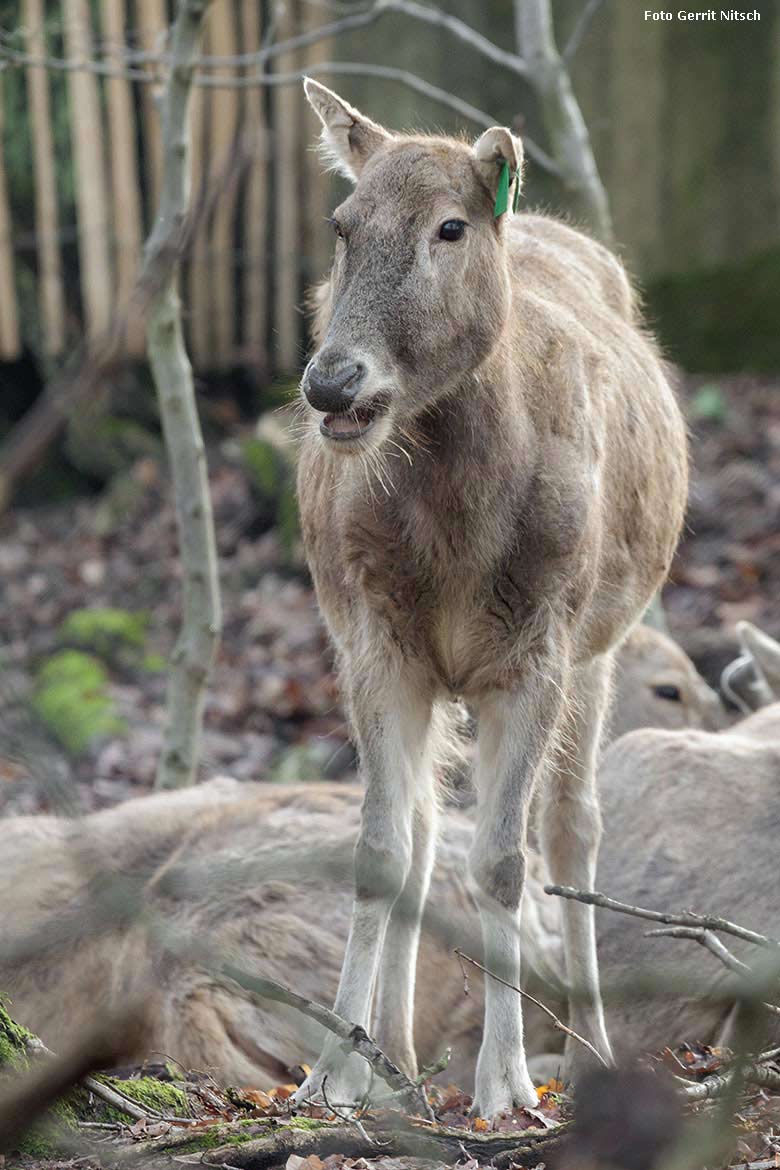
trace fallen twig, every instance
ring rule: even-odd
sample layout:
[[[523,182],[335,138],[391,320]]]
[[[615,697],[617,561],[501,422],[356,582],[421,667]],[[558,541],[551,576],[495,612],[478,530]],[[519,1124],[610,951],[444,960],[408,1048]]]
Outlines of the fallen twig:
[[[557,896],[640,918],[672,925],[697,928],[729,934],[748,942],[767,948],[780,948],[780,942],[719,917],[688,912],[674,913],[655,911],[622,902],[609,897],[598,891],[584,891],[569,886],[545,885],[544,889],[547,894]]]
[[[701,1101],[720,1097],[730,1089],[734,1080],[734,1069],[725,1072],[714,1074],[699,1082],[692,1083],[677,1077],[683,1093],[689,1101]],[[762,1066],[758,1063],[751,1063],[741,1069],[741,1077],[745,1082],[778,1091],[780,1087],[780,1073]]]
[[[562,1022],[552,1010],[530,993],[507,981],[485,967],[477,961],[457,948],[454,953],[461,959],[469,963],[496,981],[516,992],[542,1010],[550,1019],[554,1027],[586,1047],[604,1067],[610,1067],[608,1063],[591,1042],[586,1039]]]
[[[406,1097],[410,1104],[416,1106],[420,1104],[421,1089],[390,1061],[361,1025],[351,1024],[329,1008],[299,995],[275,981],[253,975],[229,964],[222,964],[219,969],[220,974],[254,995],[293,1007],[340,1038],[346,1050],[355,1052],[365,1059],[375,1074],[393,1090]],[[430,1112],[426,1102],[424,1112]]]
[[[355,1109],[347,1117],[330,1103],[326,1094],[326,1083],[328,1078],[327,1075],[323,1078],[321,1089],[324,1103],[326,1107],[336,1118],[354,1126],[369,1145],[376,1145],[375,1141],[369,1136],[365,1128],[360,1120],[355,1114]]]

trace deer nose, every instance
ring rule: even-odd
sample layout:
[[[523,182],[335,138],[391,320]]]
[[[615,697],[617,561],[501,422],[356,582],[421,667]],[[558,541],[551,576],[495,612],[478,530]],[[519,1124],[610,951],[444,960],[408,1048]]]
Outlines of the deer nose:
[[[365,368],[362,363],[356,362],[341,367],[333,372],[325,370],[313,363],[308,370],[304,387],[304,392],[310,405],[316,410],[328,413],[341,413],[350,408],[357,394],[365,372]]]

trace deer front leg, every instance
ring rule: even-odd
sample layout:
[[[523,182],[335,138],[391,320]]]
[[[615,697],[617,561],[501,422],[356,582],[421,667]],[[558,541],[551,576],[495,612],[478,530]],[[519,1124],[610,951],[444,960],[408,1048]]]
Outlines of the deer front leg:
[[[421,790],[413,813],[411,865],[404,888],[394,906],[386,936],[379,972],[376,995],[374,1033],[378,1045],[393,1062],[411,1078],[418,1074],[414,1042],[414,992],[422,916],[434,861],[436,839],[437,807],[433,787],[433,775],[429,764],[420,778]]]
[[[612,661],[606,654],[576,671],[558,745],[544,789],[541,828],[541,848],[553,883],[594,890],[601,824],[597,784],[597,759],[601,729],[607,704]],[[569,998],[569,1023],[572,1029],[592,1042],[606,1061],[612,1061],[599,986],[594,907],[563,899],[560,905]],[[567,1076],[574,1081],[581,1070],[595,1062],[585,1046],[567,1037],[565,1051]]]
[[[549,752],[562,705],[559,665],[546,661],[529,670],[527,677],[515,693],[495,692],[478,705],[478,755],[476,777],[478,796],[478,820],[470,861],[482,926],[485,967],[508,984],[520,986],[520,948],[519,919],[526,864],[525,857],[528,811],[535,781]],[[485,975],[485,1028],[477,1065],[473,1112],[486,1118],[514,1107],[536,1105],[537,1097],[527,1069],[523,1035],[522,1000],[517,991]]]
[[[345,1019],[368,1030],[376,978],[391,912],[408,879],[412,857],[412,818],[419,772],[424,763],[431,703],[407,680],[371,682],[355,679],[351,695],[351,709],[366,789],[354,859],[355,891],[352,919],[334,1010]],[[313,1071],[295,1095],[297,1101],[322,1100],[322,1082],[327,1076],[326,1095],[331,1103],[360,1101],[368,1085],[368,1067],[361,1057],[345,1055],[337,1038],[329,1035]]]

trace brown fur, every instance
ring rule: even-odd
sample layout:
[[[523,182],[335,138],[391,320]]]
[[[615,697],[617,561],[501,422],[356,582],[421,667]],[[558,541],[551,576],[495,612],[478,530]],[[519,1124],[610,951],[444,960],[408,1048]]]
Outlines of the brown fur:
[[[616,257],[591,239],[550,218],[492,212],[501,166],[519,175],[522,145],[503,127],[486,131],[473,147],[452,138],[388,134],[317,83],[307,82],[307,94],[323,124],[325,144],[358,183],[334,215],[338,239],[333,269],[316,311],[318,349],[303,375],[303,396],[323,413],[310,411],[297,474],[304,539],[319,601],[340,656],[343,690],[361,754],[367,792],[356,858],[357,894],[354,925],[335,1006],[368,1026],[375,979],[379,1033],[402,1068],[416,1069],[408,1015],[416,933],[390,917],[397,900],[406,918],[421,912],[433,852],[429,787],[432,713],[459,696],[474,706],[479,722],[477,781],[481,801],[470,867],[485,927],[485,954],[510,983],[520,977],[515,932],[525,874],[525,828],[535,777],[546,773],[546,800],[540,839],[552,873],[566,884],[590,884],[600,832],[594,770],[613,652],[642,613],[668,571],[681,526],[686,494],[686,444],[682,419],[655,346],[640,325],[629,283]],[[487,1115],[535,1099],[525,1068],[519,1006],[496,986],[489,995],[475,1106]],[[592,911],[569,905],[564,912],[567,962],[578,1022],[607,1056],[610,1052],[599,1001]],[[302,1091],[316,1094],[325,1075],[347,1095],[361,1088],[339,1069],[340,1056],[331,1044]],[[332,438],[351,419],[369,429],[347,443]],[[322,386],[353,385],[351,394],[325,398]],[[442,224],[464,224],[456,242],[442,238]]]

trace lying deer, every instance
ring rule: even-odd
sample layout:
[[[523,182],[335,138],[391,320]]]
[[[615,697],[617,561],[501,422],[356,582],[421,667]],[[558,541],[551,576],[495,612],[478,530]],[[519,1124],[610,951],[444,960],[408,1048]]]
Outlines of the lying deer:
[[[214,979],[202,966],[163,953],[142,927],[112,919],[103,934],[85,911],[92,891],[110,886],[109,877],[145,893],[149,910],[180,932],[205,941],[219,958],[229,953],[238,967],[276,979],[313,999],[335,994],[349,922],[351,853],[358,827],[360,790],[346,784],[252,785],[221,779],[182,792],[144,797],[78,821],[44,816],[15,818],[2,822],[3,864],[0,871],[0,990],[11,997],[14,1014],[57,1050],[84,1033],[114,994],[126,1003],[128,978],[154,989],[148,1002],[150,1048],[126,1053],[127,1061],[140,1061],[154,1048],[191,1068],[212,1068],[225,1082],[265,1088],[290,1078],[288,1065],[313,1059],[323,1036],[280,1005],[249,1001],[236,987]],[[453,1061],[445,1076],[470,1089],[480,1040],[481,980],[476,976],[466,998],[452,946],[474,953],[478,945],[476,911],[463,880],[471,830],[470,817],[451,809],[446,814],[423,935],[417,984],[415,1035],[417,1050],[426,1065],[452,1044]],[[680,649],[656,631],[636,629],[619,652],[613,723],[637,728],[652,720],[668,727],[706,727],[722,721],[710,691]],[[530,857],[521,934],[525,983],[552,1002],[563,993],[559,902],[543,894],[544,872],[538,857]],[[623,822],[637,817],[630,774],[609,773],[604,865],[613,867],[609,891],[630,898],[640,894],[621,877]],[[775,838],[740,822],[737,808],[730,818],[734,848],[761,860]],[[676,882],[684,889],[701,863],[703,817],[696,811],[691,849],[679,857]],[[550,1052],[556,1044],[538,1011],[529,1019],[530,1052]],[[642,807],[642,817],[663,835],[664,791],[653,787]],[[635,1013],[620,1039],[639,1046],[648,1027],[647,1013]],[[729,879],[712,884],[718,910],[733,917]],[[609,979],[627,968],[619,946],[610,946],[604,957]],[[35,935],[34,958],[10,960],[14,940]],[[686,1030],[686,1004],[679,1009],[680,1039],[710,1034]],[[771,931],[776,924],[771,914],[756,925]],[[643,894],[655,904],[652,886]],[[709,1033],[718,1021],[708,1018]]]
[[[335,1007],[340,1014],[372,1030],[393,1060],[410,1075],[417,1071],[411,1021],[419,927],[434,858],[437,766],[454,742],[453,699],[465,699],[478,718],[477,825],[468,863],[481,916],[486,964],[512,984],[520,979],[518,920],[526,868],[526,819],[537,778],[543,777],[542,849],[554,880],[583,887],[593,884],[600,829],[594,766],[609,690],[614,649],[641,615],[666,575],[679,534],[686,497],[686,441],[679,410],[655,347],[641,325],[627,278],[618,260],[598,243],[553,219],[510,212],[520,186],[523,146],[505,127],[487,130],[472,146],[453,138],[390,134],[317,82],[306,80],[306,95],[322,123],[324,151],[357,185],[333,215],[337,254],[315,316],[317,350],[302,375],[302,405],[309,424],[300,455],[298,485],[305,546],[320,605],[338,651],[342,687],[361,761],[366,793],[355,857],[356,902]],[[520,998],[494,981],[487,991],[474,1109],[485,1116],[537,1100],[525,1060]],[[598,987],[594,918],[591,909],[572,903],[562,909],[573,1026],[611,1057]],[[323,1078],[342,1101],[359,1099],[365,1088],[364,1063],[327,1043],[299,1098],[319,1098]],[[569,1068],[585,1049],[569,1049]]]
[[[778,938],[780,919],[776,880],[776,843],[780,825],[780,659],[780,645],[746,622],[736,627],[744,652],[760,682],[753,699],[759,710],[717,734],[697,729],[680,730],[638,729],[616,741],[606,753],[600,771],[606,823],[619,839],[619,848],[604,850],[598,873],[599,888],[629,902],[665,909],[695,909],[720,915]],[[650,962],[685,983],[701,985],[701,998],[666,994],[644,1008],[636,999],[617,1001],[609,1012],[613,1032],[628,1037],[632,1046],[651,1050],[683,1036],[726,1043],[730,1010],[722,1005],[716,1028],[712,1003],[706,1002],[728,978],[728,972],[713,960],[704,966],[700,947],[675,939],[646,939],[647,923],[601,911],[599,948],[605,968],[610,967],[618,982]],[[624,801],[630,784],[632,807],[641,808],[641,816],[628,815]],[[729,939],[727,944],[745,960],[752,956],[738,941]]]

